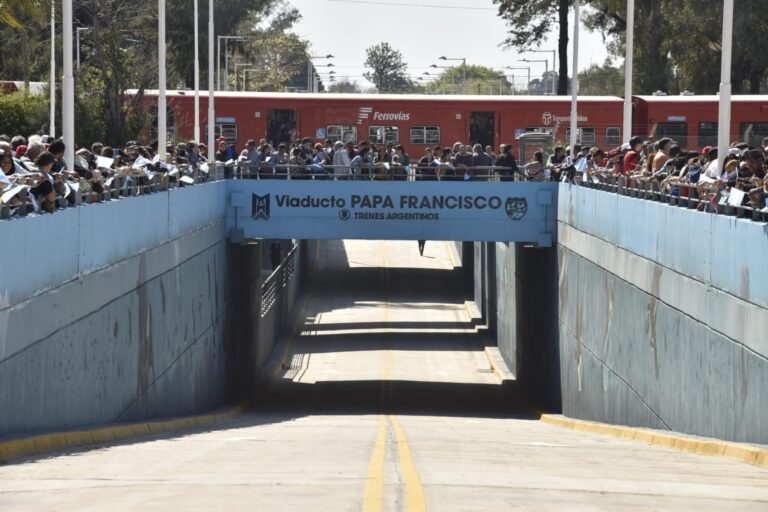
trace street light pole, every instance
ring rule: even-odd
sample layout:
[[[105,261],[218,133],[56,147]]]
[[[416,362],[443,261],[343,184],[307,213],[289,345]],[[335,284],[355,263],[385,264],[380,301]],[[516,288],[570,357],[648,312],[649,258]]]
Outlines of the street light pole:
[[[198,0],[193,0],[194,8],[194,87],[195,91],[194,110],[194,143],[200,143],[200,85],[199,40],[199,9]]]
[[[466,58],[449,58],[445,56],[443,56],[439,57],[440,60],[449,61],[449,60],[454,61],[462,61],[463,78],[462,79],[464,84],[466,85],[467,79],[467,75]]]
[[[529,85],[530,87],[531,77],[531,67],[511,67],[507,66],[506,69],[515,70],[527,70],[527,80],[525,89],[528,94],[530,94]]]
[[[627,18],[626,41],[625,74],[625,92],[624,105],[623,140],[627,141],[633,136],[632,131],[632,100],[633,78],[633,58],[634,36],[634,0],[627,0]]]
[[[81,66],[81,62],[80,43],[81,32],[89,29],[86,27],[77,27],[76,30],[76,68],[79,72]]]
[[[158,65],[159,69],[158,92],[158,153],[162,162],[166,162],[167,128],[166,71],[166,38],[165,27],[166,21],[165,4],[165,0],[158,0]]]
[[[557,59],[556,54],[556,50],[530,50],[531,52],[536,53],[552,53],[553,57],[553,65],[552,70],[554,74],[557,67],[556,61]],[[552,93],[554,95],[558,94],[557,93],[555,80],[553,79],[552,84],[553,82]]]
[[[575,10],[573,44],[573,65],[571,115],[570,137],[571,155],[574,160],[576,156],[575,149],[577,141],[578,117],[578,62],[579,40],[580,25],[579,21],[580,11],[580,0],[574,0],[574,6]]]
[[[731,91],[732,87],[731,80],[734,4],[734,0],[725,0],[723,10],[722,52],[721,63],[721,78],[719,104],[718,147],[719,162],[723,162],[730,146],[731,102]]]
[[[214,0],[209,0],[208,45],[208,78],[209,82],[208,105],[208,135],[207,139],[208,143],[208,159],[210,160],[214,150],[215,132],[215,110],[214,99],[215,95],[214,88],[214,39],[215,35],[214,18]]]
[[[64,73],[62,102],[63,112],[63,120],[62,133],[64,137],[65,147],[65,160],[70,170],[74,170],[75,158],[75,121],[74,117],[75,105],[74,75],[73,72],[73,13],[72,0],[63,0],[63,25],[62,29],[63,43],[63,69]]]
[[[50,54],[50,78],[49,82],[50,98],[49,136],[56,137],[56,61],[55,42],[56,38],[55,11],[56,2],[51,2],[51,31]]]

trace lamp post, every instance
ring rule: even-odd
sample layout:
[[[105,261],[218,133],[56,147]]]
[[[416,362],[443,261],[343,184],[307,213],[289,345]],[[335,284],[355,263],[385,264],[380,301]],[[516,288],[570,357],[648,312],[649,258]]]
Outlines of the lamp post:
[[[166,30],[165,23],[166,19],[165,6],[165,0],[158,0],[158,66],[159,70],[158,85],[158,151],[161,161],[166,162],[167,114],[166,89]]]
[[[462,63],[463,75],[463,83],[466,84],[467,80],[466,58],[450,58],[445,56],[441,56],[438,60],[449,61],[461,61]]]
[[[719,104],[718,147],[719,161],[723,162],[729,148],[730,144],[731,104],[731,91],[732,87],[731,80],[733,30],[734,4],[734,0],[724,0],[723,15],[722,47],[721,70],[721,78]]]
[[[200,143],[200,88],[199,77],[200,73],[199,58],[199,28],[198,24],[199,20],[199,9],[198,0],[193,0],[194,8],[194,78],[195,99],[194,100],[194,143]]]
[[[535,53],[552,53],[553,59],[553,63],[552,70],[554,73],[557,68],[556,61],[556,50],[530,50],[530,52]],[[555,94],[557,93],[556,84],[555,86],[555,82],[553,79],[553,84],[552,93]]]
[[[209,82],[208,105],[208,138],[208,159],[211,160],[212,152],[214,148],[215,134],[215,110],[214,99],[215,95],[214,88],[214,38],[215,34],[214,17],[214,0],[209,0],[209,24],[208,28],[209,32],[208,39],[208,78]]]
[[[251,66],[250,70],[251,69],[256,69],[255,67],[256,65],[252,63],[244,62],[246,63],[235,63],[235,74],[236,82],[235,84],[236,88],[234,89],[238,90],[238,85],[239,81],[238,77],[240,76],[240,68],[241,66],[246,67]]]
[[[62,29],[63,43],[63,69],[64,73],[63,82],[63,92],[62,99],[63,121],[62,132],[65,144],[65,159],[70,170],[74,170],[75,146],[75,121],[74,117],[75,105],[74,75],[73,72],[73,13],[72,0],[63,0],[63,25]]]
[[[314,69],[313,59],[333,59],[336,57],[332,54],[328,54],[324,56],[314,56],[310,55],[306,58],[308,59],[307,66],[307,92],[311,93],[315,92]],[[326,67],[334,67],[333,63],[328,63]]]
[[[633,58],[634,36],[634,0],[627,0],[627,18],[626,41],[625,74],[625,91],[623,121],[623,140],[627,141],[633,136],[632,131],[632,101],[633,79]]]
[[[51,31],[50,54],[50,79],[49,81],[50,97],[49,135],[54,138],[56,134],[56,56],[55,48],[56,32],[56,25],[55,10],[56,2],[51,2]]]
[[[549,74],[548,60],[542,59],[543,60],[535,59],[520,59],[519,62],[523,62],[532,64],[533,63],[545,63],[545,72],[543,76],[542,76],[544,84],[544,93],[547,94],[546,78]]]
[[[76,30],[76,68],[79,72],[81,63],[80,50],[80,38],[81,32],[89,30],[87,27],[77,27]]]
[[[527,78],[526,87],[525,89],[528,94],[530,94],[530,90],[529,88],[531,80],[531,68],[529,67],[510,67],[508,66],[504,69],[515,70],[527,70]]]
[[[575,12],[573,42],[573,66],[572,89],[570,138],[571,154],[572,158],[575,159],[575,146],[577,142],[578,108],[578,58],[579,42],[580,22],[579,18],[580,12],[580,0],[574,0],[574,6]]]
[[[238,40],[238,41],[255,39],[255,36],[217,36],[217,54],[218,66],[217,64],[218,73],[217,90],[222,90],[221,76],[222,72],[221,51],[221,42],[224,41],[224,74],[225,78],[224,91],[228,90],[228,41],[233,40]]]

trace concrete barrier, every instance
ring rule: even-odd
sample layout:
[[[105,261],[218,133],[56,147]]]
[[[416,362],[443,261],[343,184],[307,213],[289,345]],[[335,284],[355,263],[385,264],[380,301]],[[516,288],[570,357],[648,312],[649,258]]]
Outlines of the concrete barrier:
[[[0,436],[21,437],[40,432],[60,431],[87,426],[195,414],[243,400],[281,329],[302,280],[296,279],[287,291],[280,290],[280,316],[264,318],[259,315],[262,300],[261,249],[258,244],[234,245],[226,241],[226,182],[217,182],[60,211],[54,214],[0,222],[0,239],[12,241],[19,254],[20,268],[2,273],[0,320]]]
[[[560,186],[558,258],[560,284],[559,319],[563,412],[571,417],[636,426],[658,428],[740,442],[768,443],[768,394],[764,393],[768,376],[768,232],[765,225],[575,186]]]

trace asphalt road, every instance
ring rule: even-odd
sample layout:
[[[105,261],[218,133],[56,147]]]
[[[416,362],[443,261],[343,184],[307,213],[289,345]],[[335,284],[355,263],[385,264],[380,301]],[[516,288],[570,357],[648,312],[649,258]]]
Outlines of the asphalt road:
[[[726,459],[696,455],[542,424],[504,395],[483,351],[484,333],[468,314],[447,243],[428,242],[425,256],[419,256],[415,242],[324,242],[316,278],[303,311],[302,334],[290,340],[289,362],[257,400],[253,411],[209,429],[157,436],[0,467],[0,511],[150,511],[183,510],[331,511],[624,510],[768,510],[768,471]]]

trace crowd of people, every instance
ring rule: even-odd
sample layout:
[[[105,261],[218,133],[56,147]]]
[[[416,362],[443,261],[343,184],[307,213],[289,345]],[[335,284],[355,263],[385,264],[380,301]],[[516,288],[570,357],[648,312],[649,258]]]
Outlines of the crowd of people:
[[[614,178],[622,178],[622,183],[629,188],[642,188],[673,196],[695,198],[698,202],[698,209],[706,211],[718,211],[718,206],[747,207],[757,210],[766,209],[766,197],[768,193],[768,158],[768,137],[762,141],[762,147],[751,147],[745,143],[734,143],[725,151],[708,146],[698,150],[685,150],[672,139],[646,140],[634,136],[629,142],[616,149],[606,152],[598,148],[576,148],[576,159],[568,157],[569,149],[558,145],[546,166],[553,179],[590,181],[598,183]]]
[[[549,159],[540,151],[534,152],[530,160],[518,164],[511,145],[502,145],[497,153],[492,146],[470,145],[459,142],[450,147],[427,147],[419,157],[411,158],[402,145],[342,142],[329,139],[322,144],[306,138],[291,144],[281,143],[275,147],[265,140],[250,139],[241,150],[224,137],[218,138],[216,151],[210,157],[206,145],[195,141],[167,146],[165,159],[159,158],[157,142],[144,146],[132,140],[118,149],[95,143],[88,149],[79,149],[71,166],[64,160],[65,146],[63,141],[45,136],[0,136],[0,206],[18,207],[27,196],[35,211],[52,212],[63,198],[71,203],[74,195],[99,200],[106,192],[127,190],[150,191],[154,185],[174,183],[184,185],[207,179],[212,168],[227,169],[234,176],[265,179],[374,180],[509,181],[513,180],[589,182],[597,183],[621,178],[625,187],[648,188],[667,194],[698,198],[701,210],[713,211],[720,204],[766,209],[768,137],[760,148],[736,143],[721,155],[718,148],[706,147],[698,151],[685,150],[671,139],[647,140],[635,137],[620,147],[607,151],[599,148],[555,146]]]
[[[275,148],[263,138],[258,144],[252,139],[247,141],[245,149],[240,153],[238,160],[250,175],[265,179],[269,178],[312,179],[363,179],[404,181],[413,180],[429,180],[464,181],[497,178],[504,180],[511,179],[516,174],[522,178],[526,175],[518,167],[510,146],[502,145],[498,155],[491,146],[484,147],[478,143],[472,146],[457,142],[451,148],[429,147],[418,159],[410,157],[402,145],[393,143],[379,144],[343,142],[327,139],[324,144],[314,142],[308,137],[294,144],[281,143]],[[215,157],[218,162],[231,163],[236,152],[226,141],[220,141]]]
[[[187,185],[208,179],[210,169],[199,145],[192,143],[166,148],[174,155],[173,164],[161,159],[157,152],[157,143],[143,146],[134,141],[127,142],[123,148],[113,148],[97,142],[89,148],[79,148],[71,165],[63,159],[66,148],[64,140],[35,135],[29,137],[0,135],[0,207],[7,206],[14,209],[31,207],[35,212],[52,212],[63,202],[73,205],[76,197],[89,202],[99,201],[107,193],[119,194],[125,192],[148,193],[157,185]]]

